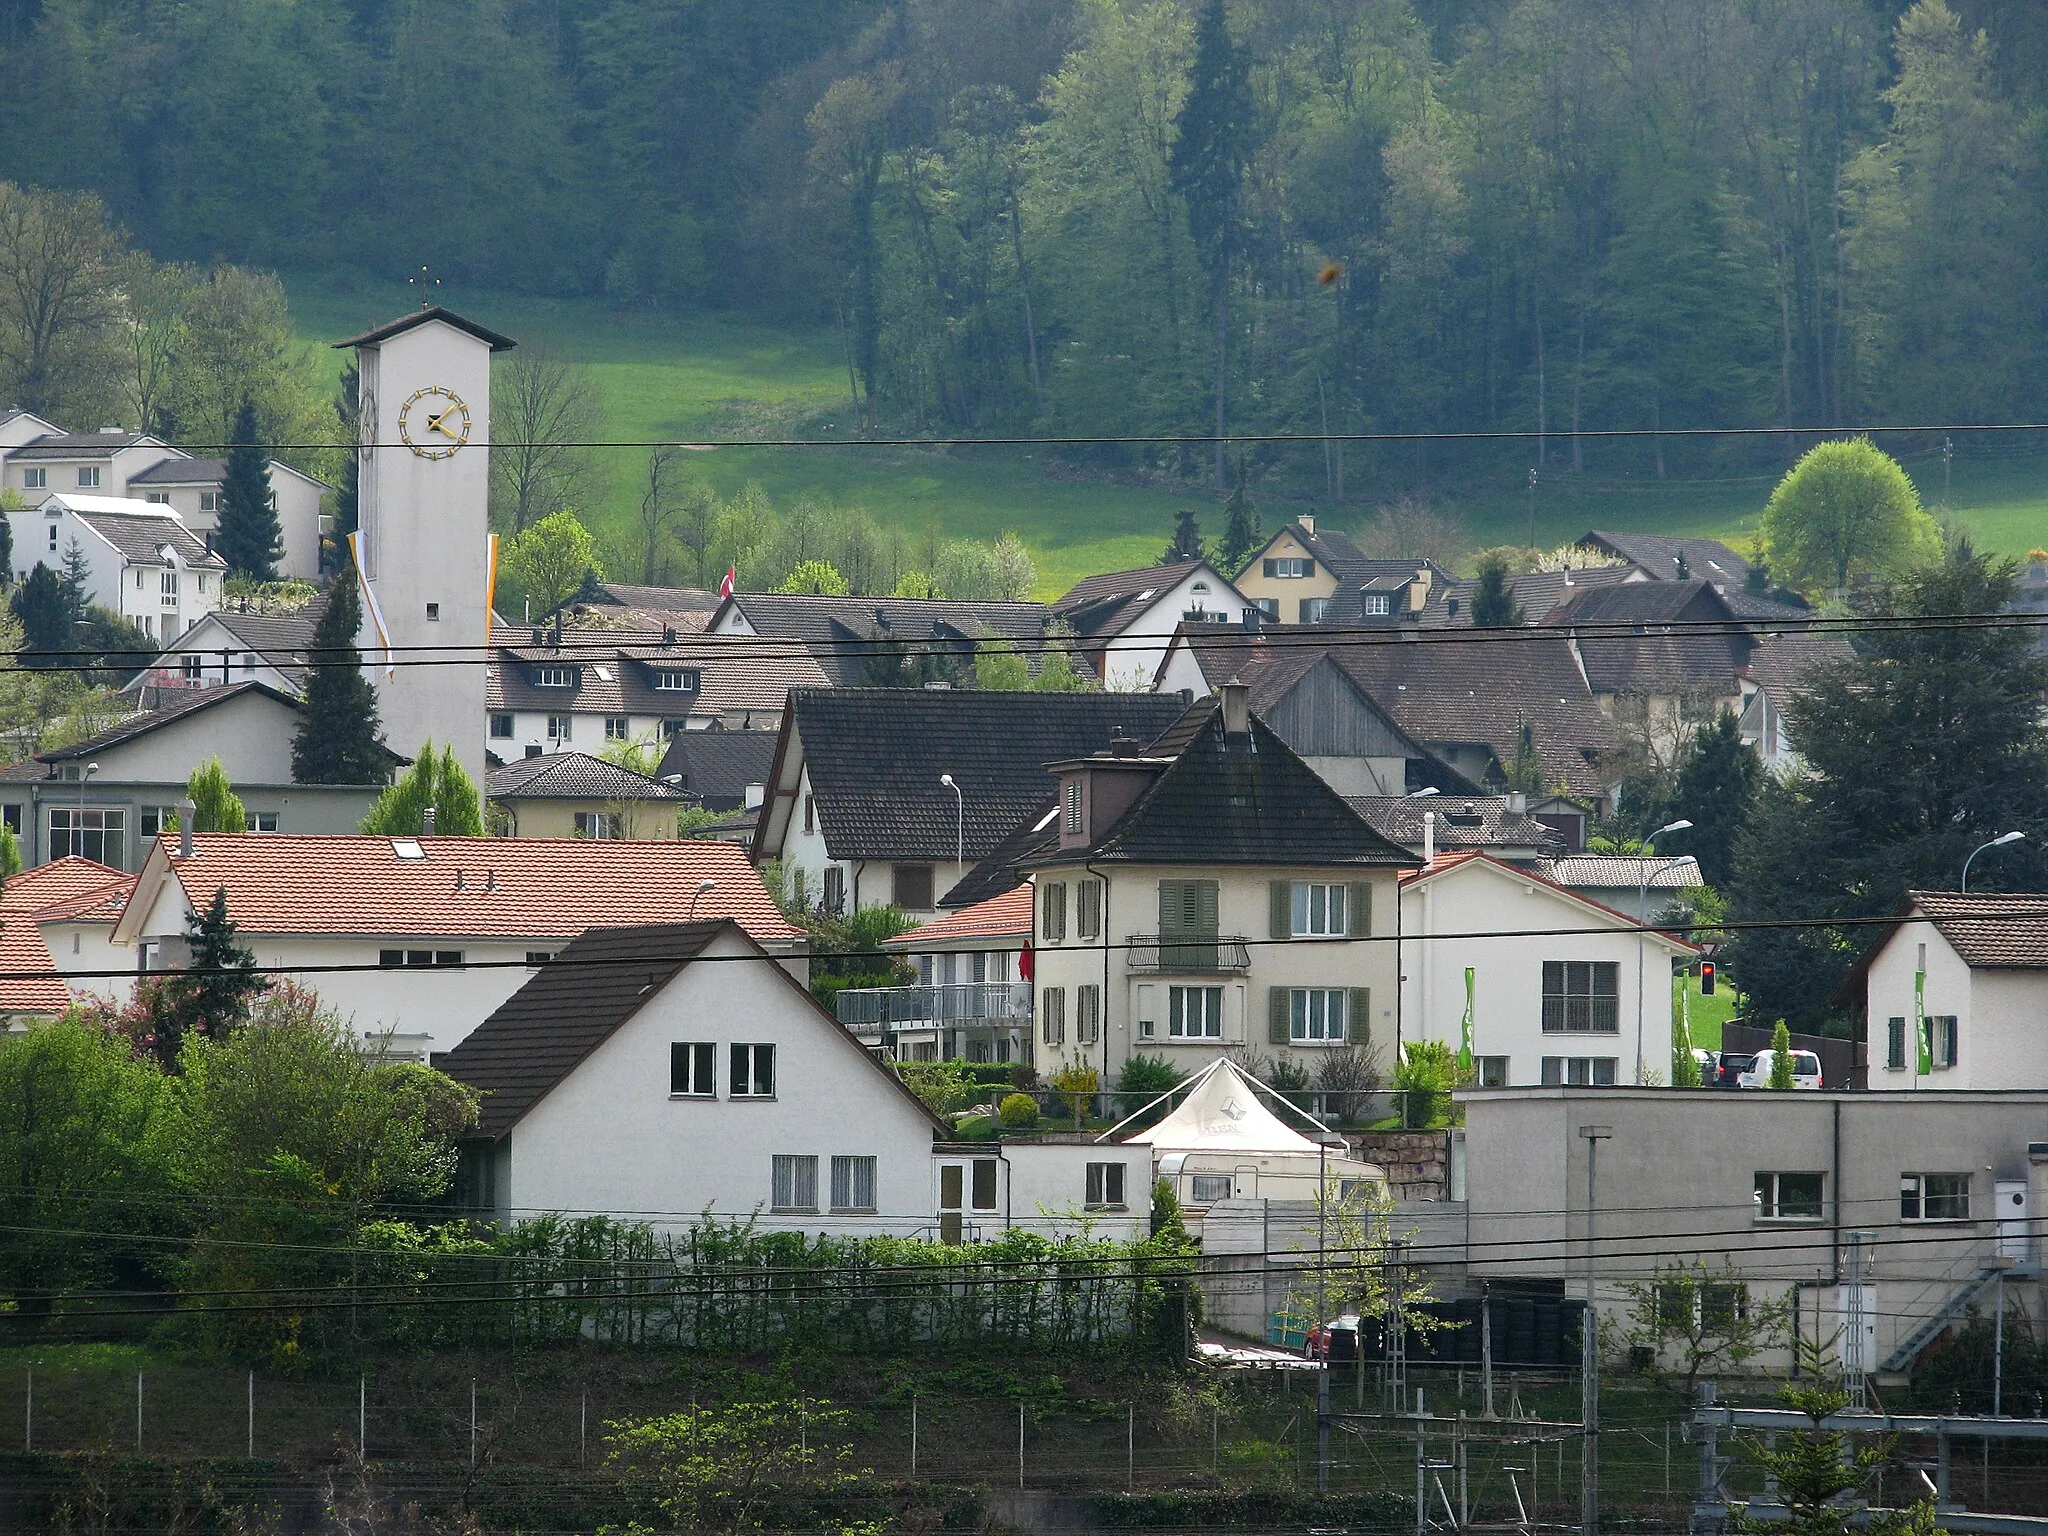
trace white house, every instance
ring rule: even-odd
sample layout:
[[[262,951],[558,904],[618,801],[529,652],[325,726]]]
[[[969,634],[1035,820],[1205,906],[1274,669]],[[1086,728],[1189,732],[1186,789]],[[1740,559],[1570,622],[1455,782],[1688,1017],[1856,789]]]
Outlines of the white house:
[[[87,945],[87,924],[73,924],[55,946],[41,924],[45,918],[71,917],[123,899],[131,882],[120,871],[84,858],[65,858],[14,874],[0,889],[0,997],[0,1027],[11,1029],[62,1014],[75,999],[64,977],[74,971],[119,968],[119,962],[108,965],[100,945]]]
[[[2048,1090],[2048,896],[1913,891],[1906,914],[1867,953],[1837,994],[1837,1002],[1862,1002],[1870,1090]],[[1916,1048],[1916,1032],[1926,1049]]]
[[[918,973],[915,984],[877,988],[847,988],[835,994],[838,1021],[892,1059],[1031,1063],[1033,990],[1024,957],[1031,940],[1033,896],[1029,884],[1018,884],[1009,890],[945,915],[884,942],[884,950],[905,957]]]
[[[1402,1042],[1437,1039],[1459,1050],[1468,1008],[1479,1086],[1639,1084],[1670,1081],[1673,1039],[1670,975],[1673,960],[1697,956],[1696,946],[1661,933],[1640,933],[1631,917],[1546,879],[1526,865],[1512,864],[1479,851],[1444,855],[1401,879]]]
[[[211,548],[218,524],[227,461],[222,457],[192,457],[174,453],[128,477],[126,494],[171,507]],[[283,553],[278,562],[279,575],[312,582],[321,580],[322,505],[329,486],[281,461],[270,460],[266,466],[282,537]]]
[[[38,505],[9,512],[18,582],[38,563],[58,572],[74,542],[85,555],[87,601],[115,612],[155,639],[168,641],[183,634],[220,605],[227,566],[170,509],[144,502],[91,494],[66,492],[47,495]]]
[[[18,492],[32,505],[53,493],[80,493],[169,506],[210,549],[217,524],[226,460],[220,457],[196,458],[148,434],[110,429],[89,433],[68,433],[26,412],[14,412],[0,422],[0,485]],[[270,460],[267,467],[284,539],[280,574],[316,581],[320,573],[322,502],[330,487],[280,461]]]
[[[229,913],[261,964],[294,973],[367,1039],[392,1035],[391,1050],[419,1057],[455,1046],[521,986],[543,962],[592,925],[670,922],[688,918],[731,917],[805,979],[804,934],[784,919],[739,847],[722,842],[495,838],[338,836],[316,837],[203,835],[157,838],[142,861],[136,891],[111,937],[147,970],[182,964],[189,922],[217,891],[225,891]]]
[[[1053,603],[1052,619],[1071,628],[1107,690],[1138,691],[1154,689],[1179,626],[1185,623],[1255,623],[1260,608],[1206,561],[1195,560],[1088,577]]]

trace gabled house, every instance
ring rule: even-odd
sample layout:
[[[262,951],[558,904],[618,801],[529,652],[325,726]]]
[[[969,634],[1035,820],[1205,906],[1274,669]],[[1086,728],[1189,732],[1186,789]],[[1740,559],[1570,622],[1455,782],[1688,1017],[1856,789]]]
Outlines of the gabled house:
[[[1504,787],[1507,771],[1531,752],[1544,789],[1592,799],[1611,789],[1608,760],[1617,742],[1614,726],[1597,702],[1567,637],[1542,631],[1517,632],[1513,641],[1409,627],[1388,635],[1334,640],[1309,628],[1271,628],[1252,634],[1226,628],[1190,626],[1179,635],[1162,674],[1162,685],[1203,695],[1233,677],[1251,684],[1254,713],[1272,715],[1323,654],[1378,717],[1430,760],[1407,772],[1406,790],[1434,786],[1449,794]],[[1392,792],[1394,785],[1341,780],[1347,793]],[[1351,751],[1371,759],[1377,735],[1363,738]],[[1317,739],[1290,725],[1290,743],[1314,744]]]
[[[834,685],[848,687],[888,684],[906,651],[930,652],[959,667],[971,663],[977,643],[986,640],[1019,641],[1035,666],[1037,643],[1043,638],[1050,615],[1045,605],[1034,602],[993,602],[737,592],[722,602],[707,626],[709,633],[780,642],[760,649],[764,654],[782,656],[797,648],[807,652]]]
[[[1314,1070],[1320,1058],[1349,1047],[1388,1052],[1397,1035],[1396,995],[1397,876],[1419,861],[1375,832],[1251,711],[1245,686],[1230,683],[1144,747],[1058,761],[1058,814],[1043,827],[1037,851],[1019,861],[1037,890],[1033,940],[1039,1071],[1046,1074],[1068,1063],[1095,1067],[1109,1083],[1132,1054],[1159,1054],[1187,1072],[1229,1051],[1274,1055]]]
[[[124,896],[131,882],[118,870],[85,858],[64,858],[14,874],[0,889],[0,1029],[18,1029],[30,1022],[60,1016],[75,1000],[63,972],[105,967],[103,955],[87,953],[82,937],[62,948],[64,956],[60,962],[41,923],[45,917],[67,914],[74,905],[95,906],[116,895]]]
[[[1032,926],[1032,890],[1020,883],[1008,891],[950,913],[884,942],[885,951],[904,957],[918,972],[914,985],[840,990],[835,997],[835,1014],[841,1024],[891,1059],[1031,1063],[1033,989],[1027,960]]]
[[[1598,565],[1554,571],[1510,572],[1504,580],[1509,594],[1527,624],[1541,625],[1558,606],[1576,597],[1581,590],[1649,580],[1641,571],[1626,565]],[[1477,579],[1448,582],[1439,587],[1429,608],[1419,618],[1424,628],[1472,628],[1471,605],[1478,586]]]
[[[1427,866],[1440,852],[1481,851],[1509,863],[1525,864],[1554,856],[1565,847],[1565,835],[1530,814],[1527,794],[1455,796],[1435,794],[1420,796],[1412,794],[1396,797],[1346,796],[1347,804],[1384,837],[1418,855]]]
[[[129,477],[125,494],[172,509],[211,549],[218,529],[226,467],[225,457],[191,457],[176,453]],[[266,466],[280,526],[283,552],[277,564],[280,576],[316,583],[321,579],[322,504],[331,487],[281,461],[271,460]]]
[[[825,685],[826,674],[800,649],[766,647],[738,640],[665,631],[639,638],[605,630],[532,630],[494,648],[486,679],[487,747],[498,761],[580,747],[594,752],[610,741],[660,741],[687,730],[776,731],[791,688]]]
[[[1578,545],[1627,562],[1630,570],[1652,581],[1705,581],[1726,595],[1751,588],[1756,568],[1722,541],[1712,539],[1592,530],[1578,539]]]
[[[1428,559],[1385,559],[1366,556],[1346,534],[1334,529],[1317,529],[1315,517],[1303,514],[1279,530],[1248,561],[1235,579],[1236,588],[1256,605],[1268,620],[1281,623],[1384,624],[1413,621],[1431,604],[1450,576]]]
[[[1103,574],[1083,579],[1052,605],[1052,617],[1080,638],[1080,650],[1108,691],[1139,691],[1161,686],[1161,668],[1178,630],[1184,624],[1243,624],[1259,622],[1260,609],[1207,561],[1195,560]]]
[[[753,730],[708,730],[678,733],[671,738],[654,776],[673,785],[694,804],[713,811],[753,811],[762,806],[780,732]]]
[[[783,917],[740,848],[721,842],[503,838],[345,836],[313,837],[201,834],[158,838],[147,850],[132,897],[111,937],[146,971],[183,964],[189,921],[221,890],[241,937],[265,966],[308,969],[302,979],[366,1039],[386,1038],[390,1054],[418,1057],[456,1045],[562,947],[590,927],[731,917],[800,979],[807,979],[806,936]]]
[[[583,587],[560,610],[566,624],[572,627],[662,632],[669,629],[681,634],[702,633],[723,601],[715,591],[693,588],[674,588],[601,581],[588,577]]]
[[[292,774],[292,746],[299,722],[300,700],[260,682],[239,682],[229,687],[177,691],[163,706],[132,715],[107,730],[0,770],[0,818],[19,837],[25,864],[78,855],[120,869],[135,869],[155,837],[174,819],[192,771],[217,756],[244,803],[251,832],[334,833],[352,831],[382,792],[383,784],[352,786],[297,784]],[[387,753],[393,769],[408,760]]]
[[[780,962],[730,919],[593,929],[567,943],[436,1064],[482,1095],[481,1121],[462,1147],[461,1192],[470,1211],[504,1225],[551,1212],[617,1212],[675,1229],[704,1218],[756,1219],[767,1229],[844,1234],[924,1232],[935,1225],[934,1144],[950,1129],[827,1015]]]
[[[1611,855],[1574,852],[1549,860],[1540,870],[1550,881],[1637,921],[1650,921],[1687,899],[1680,893],[1699,890],[1704,885],[1697,863],[1675,864],[1675,856]]]
[[[87,601],[115,612],[153,638],[168,641],[183,634],[220,605],[228,566],[170,510],[144,502],[80,493],[59,493],[47,496],[37,506],[8,511],[18,580],[24,580],[37,562],[59,572],[74,543],[83,553]]]
[[[169,642],[148,671],[138,676],[131,688],[222,687],[257,681],[286,694],[303,695],[307,677],[307,659],[320,618],[326,610],[329,594],[322,592],[297,610],[290,613],[245,611],[232,605],[216,609]]]
[[[1045,763],[1109,749],[1115,740],[1149,741],[1182,712],[1181,700],[1147,694],[1006,692],[902,689],[800,689],[792,691],[753,847],[755,861],[779,860],[786,877],[801,877],[808,897],[833,913],[893,903],[917,918],[936,913],[940,897],[1047,799],[1055,785]]]
[[[1460,1050],[1469,1015],[1477,1086],[1641,1084],[1670,1081],[1673,1041],[1671,972],[1673,961],[1697,957],[1697,946],[1661,933],[1642,934],[1633,918],[1556,883],[1531,868],[1477,850],[1445,854],[1401,879],[1402,1040],[1438,1040]]]
[[[675,837],[678,805],[686,799],[679,788],[599,758],[573,751],[523,757],[490,770],[485,795],[494,814],[493,830],[505,836],[605,839]]]
[[[1866,951],[1838,991],[1835,1002],[1861,1010],[1870,1090],[2048,1090],[2048,895],[1911,891],[1904,914]]]

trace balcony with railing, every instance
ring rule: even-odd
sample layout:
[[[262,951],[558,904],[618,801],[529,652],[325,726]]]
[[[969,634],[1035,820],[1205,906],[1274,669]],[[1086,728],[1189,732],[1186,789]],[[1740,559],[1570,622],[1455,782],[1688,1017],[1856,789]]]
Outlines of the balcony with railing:
[[[1125,964],[1128,971],[1162,974],[1218,975],[1246,973],[1250,967],[1249,939],[1240,935],[1174,934],[1127,935]]]
[[[977,1024],[1029,1024],[1033,1015],[1032,985],[1022,981],[845,989],[836,994],[837,1019],[856,1033],[870,1034],[879,1029],[927,1028]]]

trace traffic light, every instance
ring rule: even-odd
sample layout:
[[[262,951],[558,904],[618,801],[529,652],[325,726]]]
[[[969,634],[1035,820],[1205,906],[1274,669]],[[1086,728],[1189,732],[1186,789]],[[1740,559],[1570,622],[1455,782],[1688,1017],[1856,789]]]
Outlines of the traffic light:
[[[1701,995],[1706,996],[1714,995],[1716,982],[1715,965],[1712,961],[1703,961],[1700,969]]]

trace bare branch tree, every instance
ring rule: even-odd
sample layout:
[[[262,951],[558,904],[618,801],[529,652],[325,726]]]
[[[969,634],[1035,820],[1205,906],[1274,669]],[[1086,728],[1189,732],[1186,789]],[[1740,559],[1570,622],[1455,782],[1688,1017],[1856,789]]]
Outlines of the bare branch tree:
[[[639,522],[643,538],[642,581],[649,586],[666,585],[666,562],[661,559],[661,548],[665,537],[680,511],[672,474],[678,450],[664,446],[651,449],[647,461],[645,483],[638,510]]]
[[[587,369],[537,348],[522,348],[494,371],[492,411],[492,509],[495,520],[516,534],[570,503],[574,487],[587,468],[586,453],[576,445],[598,434],[603,420],[599,392]]]

